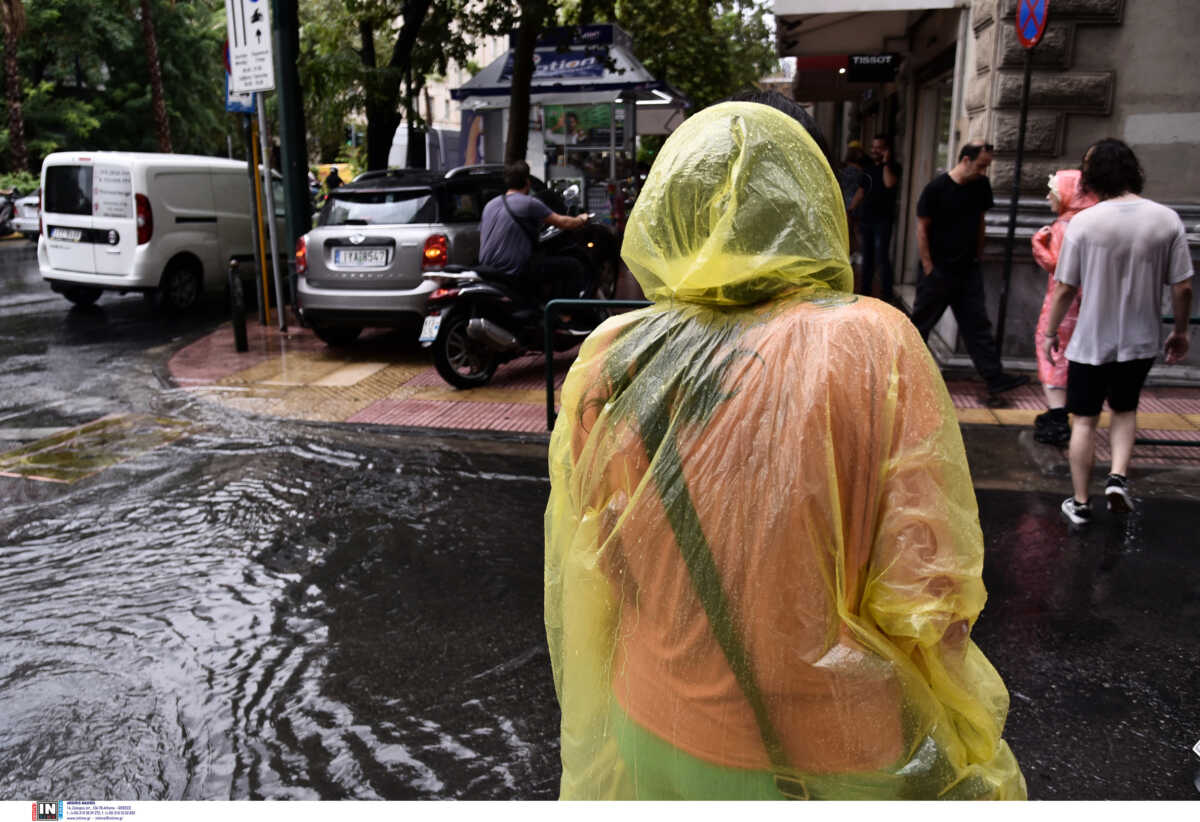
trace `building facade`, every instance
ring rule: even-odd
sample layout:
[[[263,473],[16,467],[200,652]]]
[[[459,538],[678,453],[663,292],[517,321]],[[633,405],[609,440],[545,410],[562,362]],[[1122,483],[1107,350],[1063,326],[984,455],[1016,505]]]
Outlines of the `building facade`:
[[[1003,265],[1016,155],[1025,55],[1016,35],[1017,0],[775,0],[779,55],[797,57],[794,99],[816,101],[819,121],[839,146],[883,132],[892,136],[904,171],[893,249],[897,279],[910,302],[919,270],[915,232],[915,205],[924,184],[953,164],[959,145],[971,139],[995,144],[991,181],[998,206],[989,213],[984,268],[992,319],[996,320],[1005,291]],[[1032,52],[1032,72],[1012,270],[1005,303],[1005,359],[1032,359],[1037,315],[1045,289],[1046,275],[1032,263],[1029,239],[1035,230],[1053,219],[1045,200],[1047,178],[1054,170],[1077,167],[1088,145],[1106,136],[1124,139],[1137,152],[1147,175],[1145,195],[1176,208],[1188,229],[1195,260],[1200,256],[1200,88],[1192,73],[1200,43],[1200,15],[1193,0],[1049,0],[1049,17],[1043,40]],[[851,82],[843,69],[854,55],[894,54],[899,65],[894,78],[880,82]],[[959,360],[962,350],[952,317],[944,318],[931,344],[945,362]]]

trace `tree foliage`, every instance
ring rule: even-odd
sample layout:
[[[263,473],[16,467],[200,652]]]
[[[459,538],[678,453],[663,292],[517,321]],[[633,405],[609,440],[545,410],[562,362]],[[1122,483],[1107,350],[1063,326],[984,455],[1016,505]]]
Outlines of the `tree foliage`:
[[[38,0],[25,3],[26,25],[19,46],[24,118],[30,170],[36,170],[46,154],[59,149],[156,151],[158,147],[147,67],[146,45],[136,3],[129,0]],[[225,134],[238,135],[237,120],[224,110],[224,76],[220,52],[225,35],[224,0],[151,0],[173,149],[182,153],[225,154]],[[8,123],[0,133],[0,157],[7,157]]]
[[[615,21],[632,35],[635,55],[657,79],[667,82],[686,94],[697,108],[702,108],[750,85],[776,68],[778,61],[771,32],[766,20],[771,8],[765,0],[580,0],[565,13],[571,22]]]

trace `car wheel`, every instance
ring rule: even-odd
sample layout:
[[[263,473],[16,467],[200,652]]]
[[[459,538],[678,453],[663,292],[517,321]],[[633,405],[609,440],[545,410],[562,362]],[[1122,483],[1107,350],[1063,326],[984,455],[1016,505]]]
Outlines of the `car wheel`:
[[[331,347],[339,347],[348,345],[358,338],[363,329],[355,326],[329,326],[313,325],[312,330],[317,337]]]
[[[189,310],[197,304],[201,295],[201,272],[195,262],[181,261],[173,264],[163,275],[159,288],[159,296],[163,307],[169,311],[179,313]]]
[[[435,368],[441,377],[454,388],[467,389],[483,386],[490,382],[499,364],[499,354],[467,336],[467,329],[470,318],[466,312],[452,312],[442,322],[433,346]]]
[[[101,294],[101,289],[92,287],[82,286],[71,286],[63,288],[61,294],[76,306],[91,306],[97,301]]]

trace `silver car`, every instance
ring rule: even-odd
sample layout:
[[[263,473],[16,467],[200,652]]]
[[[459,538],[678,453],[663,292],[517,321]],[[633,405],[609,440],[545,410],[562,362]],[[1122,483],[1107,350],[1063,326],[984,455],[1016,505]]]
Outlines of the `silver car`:
[[[16,199],[14,203],[14,216],[12,222],[13,230],[20,233],[27,239],[36,241],[39,233],[40,188],[30,194]]]
[[[505,191],[502,167],[490,165],[455,168],[444,176],[423,171],[401,170],[368,173],[333,190],[321,209],[316,227],[298,241],[296,251],[297,295],[301,318],[328,345],[348,345],[368,326],[411,327],[415,335],[424,316],[426,299],[437,285],[422,278],[424,273],[450,264],[470,265],[478,261],[480,217],[485,202]],[[542,196],[554,210],[563,210],[540,180],[533,181],[536,196]]]

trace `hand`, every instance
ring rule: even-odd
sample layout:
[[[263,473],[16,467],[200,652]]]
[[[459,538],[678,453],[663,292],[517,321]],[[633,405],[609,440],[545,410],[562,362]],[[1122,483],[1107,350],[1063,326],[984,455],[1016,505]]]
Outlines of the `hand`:
[[[1051,337],[1043,335],[1041,342],[1043,352],[1049,362],[1054,363],[1058,358],[1058,354],[1060,350],[1060,342],[1057,334]]]
[[[931,275],[934,269],[932,262],[928,262],[922,261],[921,265],[924,275],[927,276]]]
[[[882,161],[884,165],[890,164],[892,159],[891,148],[885,148],[882,153]]]
[[[1185,358],[1188,352],[1190,343],[1188,335],[1174,330],[1167,339],[1164,348],[1166,364],[1174,364]]]

